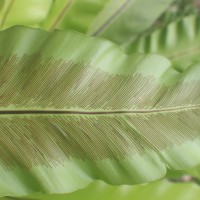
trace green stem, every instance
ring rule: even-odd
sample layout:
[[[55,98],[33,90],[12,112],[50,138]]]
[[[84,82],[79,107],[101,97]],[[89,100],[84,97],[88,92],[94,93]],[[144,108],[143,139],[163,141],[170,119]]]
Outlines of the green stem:
[[[69,0],[61,11],[53,23],[49,30],[51,32],[55,29],[62,19],[68,10],[71,6],[73,2],[73,0]]]
[[[124,2],[122,2],[120,6],[106,21],[92,33],[91,32],[91,36],[96,36],[98,35],[108,27],[116,18],[120,16],[121,12],[122,14],[124,10],[128,7],[131,2],[131,0],[124,0]]]

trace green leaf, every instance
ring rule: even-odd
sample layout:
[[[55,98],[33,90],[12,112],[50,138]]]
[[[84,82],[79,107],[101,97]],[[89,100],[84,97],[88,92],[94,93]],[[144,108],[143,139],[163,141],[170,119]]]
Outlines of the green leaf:
[[[155,53],[160,54],[165,56],[172,61],[175,68],[179,71],[183,71],[195,62],[199,62],[200,60],[199,54],[200,50],[200,17],[192,15],[179,20],[178,22],[173,22],[163,29],[156,31],[150,35],[142,37],[135,42],[131,43],[127,43],[126,47],[124,47],[129,53],[138,52],[151,53]]]
[[[109,0],[111,1],[103,0],[97,0],[93,1],[89,0],[68,0],[64,1],[60,0],[47,0],[43,1],[35,0],[20,0],[16,1],[12,0],[8,0],[5,5],[3,11],[0,12],[0,16],[5,19],[2,24],[3,29],[16,25],[24,25],[32,27],[39,27],[43,29],[52,31],[56,28],[68,30],[71,29],[92,35],[99,35],[119,44],[132,40],[139,34],[151,26],[154,22],[170,4],[174,0],[147,0],[149,1],[141,0]]]
[[[16,0],[18,1],[10,0],[6,0],[1,10],[0,11],[0,19],[1,29],[5,29],[11,26],[20,24],[21,25],[31,26],[34,27],[38,27],[40,22],[41,22],[47,17],[50,7],[52,3],[52,0],[25,0]]]
[[[95,36],[100,36],[108,39],[118,44],[123,44],[124,42],[128,42],[132,40],[139,34],[151,26],[155,21],[164,11],[170,4],[174,0],[147,0],[149,1],[143,0],[110,0],[108,4],[105,7],[100,13],[94,21],[88,31],[89,34]]]
[[[97,199],[95,200],[114,200],[112,199],[119,200],[146,200],[148,196],[148,200],[167,200],[171,199],[178,200],[199,200],[200,193],[200,189],[197,185],[189,183],[171,183],[165,180],[166,181],[159,181],[145,185],[133,186],[129,186],[125,185],[121,186],[111,186],[101,181],[97,181],[91,184],[87,187],[78,191],[72,193],[66,194],[57,194],[47,195],[40,193],[32,195],[26,197],[16,198],[0,198],[0,200],[14,200],[14,199],[18,200],[22,199],[31,200],[76,200],[84,199],[91,200]]]
[[[83,187],[93,181],[99,179],[115,185],[124,184],[135,184],[147,182],[164,177],[167,168],[174,169],[184,169],[200,164],[199,152],[200,111],[200,64],[195,64],[182,73],[178,73],[164,57],[151,54],[135,54],[127,56],[118,48],[108,41],[86,36],[75,32],[57,31],[50,33],[44,31],[22,27],[16,27],[0,32],[0,135],[0,196],[14,196],[25,195],[41,191],[45,193],[67,193]]]
[[[145,34],[149,34],[156,29],[161,29],[168,25],[170,23],[181,19],[186,16],[194,14],[198,14],[199,10],[198,5],[197,5],[199,0],[177,0],[175,1],[174,1],[156,21],[153,26],[148,29]]]
[[[41,27],[47,30],[49,30],[54,24],[55,22],[55,27],[61,29],[65,29],[67,30],[72,29],[83,33],[87,32],[87,30],[92,21],[96,18],[97,14],[101,11],[107,2],[107,0],[97,0],[93,1],[89,0],[79,0],[65,1],[55,0],[52,5],[49,14],[43,22],[42,21]],[[70,4],[68,10],[63,10],[67,4]],[[59,21],[59,17],[63,12],[63,19],[62,17]]]
[[[0,16],[2,16],[3,22],[3,29],[10,27],[14,25],[24,25],[32,27],[39,27],[46,30],[52,30],[56,28],[63,29],[73,29],[82,32],[86,32],[89,26],[96,16],[104,6],[107,0],[97,0],[93,1],[89,0],[64,0],[66,1],[58,0],[47,0],[43,1],[33,0],[25,1],[27,0],[21,0],[15,1],[11,0],[7,0],[4,4],[3,9],[0,13]]]

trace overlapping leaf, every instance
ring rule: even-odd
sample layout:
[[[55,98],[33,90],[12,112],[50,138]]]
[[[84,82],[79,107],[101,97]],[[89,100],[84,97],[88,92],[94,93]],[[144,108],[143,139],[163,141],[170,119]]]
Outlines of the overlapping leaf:
[[[0,153],[1,157],[0,174],[0,196],[13,196],[24,195],[41,191],[47,193],[63,193],[72,191],[85,186],[94,180],[100,179],[112,184],[133,184],[147,182],[163,177],[167,168],[176,169],[182,169],[194,166],[200,162],[199,154],[200,150],[199,145],[200,117],[199,106],[200,102],[199,83],[200,68],[199,64],[195,64],[182,73],[175,71],[168,60],[160,56],[148,54],[136,54],[127,56],[111,43],[100,39],[91,38],[73,32],[57,31],[50,33],[38,30],[16,27],[0,33],[0,126]]]

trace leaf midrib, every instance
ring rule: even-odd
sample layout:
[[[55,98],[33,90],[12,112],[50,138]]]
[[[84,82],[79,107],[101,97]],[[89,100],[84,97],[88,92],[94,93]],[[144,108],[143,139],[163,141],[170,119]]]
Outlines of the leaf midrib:
[[[77,115],[103,115],[122,114],[143,114],[154,113],[173,112],[180,112],[186,110],[191,110],[200,109],[200,105],[192,105],[188,106],[185,106],[169,108],[154,109],[128,110],[116,110],[110,111],[112,110],[102,111],[84,111],[66,110],[2,110],[0,111],[0,115],[22,115],[29,114],[27,115],[38,114],[43,114],[47,115],[51,114],[56,115],[54,114],[62,115],[60,114]]]

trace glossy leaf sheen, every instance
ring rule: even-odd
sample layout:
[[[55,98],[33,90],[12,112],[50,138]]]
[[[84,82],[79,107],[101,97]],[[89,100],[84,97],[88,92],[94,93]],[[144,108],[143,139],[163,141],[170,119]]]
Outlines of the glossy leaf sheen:
[[[98,35],[108,39],[118,44],[121,44],[128,41],[133,41],[135,37],[146,29],[150,27],[161,14],[170,4],[172,0],[116,0],[64,0],[46,0],[42,1],[34,0],[16,0],[12,5],[9,11],[4,24],[2,28],[4,29],[16,25],[24,25],[32,27],[39,27],[46,30],[59,29],[74,30],[92,35]],[[11,0],[7,0],[2,10],[0,10],[0,17],[3,18]],[[66,10],[63,8],[70,2],[72,2]],[[61,18],[60,16],[62,12],[63,16]]]

